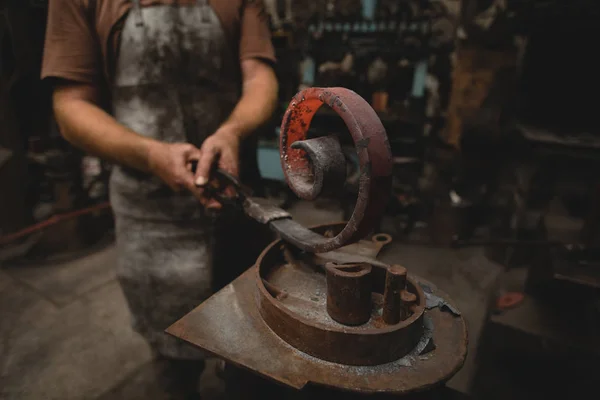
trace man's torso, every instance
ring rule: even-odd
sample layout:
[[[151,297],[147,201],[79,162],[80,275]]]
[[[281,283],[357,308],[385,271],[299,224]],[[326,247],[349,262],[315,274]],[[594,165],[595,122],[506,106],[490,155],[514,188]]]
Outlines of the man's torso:
[[[132,0],[79,0],[86,9],[89,17],[94,25],[104,62],[105,74],[111,82],[113,80],[120,46],[121,36],[125,20],[132,7]],[[209,3],[220,21],[232,60],[237,60],[241,19],[240,17],[243,0],[210,0]],[[164,5],[187,7],[196,5],[198,0],[140,0],[141,7]]]

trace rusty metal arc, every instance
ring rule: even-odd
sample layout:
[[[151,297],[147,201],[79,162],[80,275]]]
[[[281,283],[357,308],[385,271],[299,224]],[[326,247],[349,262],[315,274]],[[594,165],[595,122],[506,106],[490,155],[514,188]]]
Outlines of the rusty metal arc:
[[[360,171],[358,198],[352,215],[346,225],[338,235],[332,238],[327,238],[313,233],[309,234],[299,226],[290,227],[297,224],[290,220],[275,221],[272,226],[287,241],[309,252],[327,252],[357,241],[367,235],[383,212],[390,196],[392,179],[392,156],[386,132],[381,121],[371,106],[361,97],[353,91],[343,88],[309,88],[298,93],[292,100],[284,116],[281,127],[280,146],[281,163],[288,186],[302,199],[312,200],[318,196],[325,183],[339,181],[340,173],[339,161],[343,155],[337,154],[339,148],[327,137],[316,143],[305,143],[316,139],[306,139],[312,119],[322,105],[328,106],[342,118],[352,137],[359,161]]]

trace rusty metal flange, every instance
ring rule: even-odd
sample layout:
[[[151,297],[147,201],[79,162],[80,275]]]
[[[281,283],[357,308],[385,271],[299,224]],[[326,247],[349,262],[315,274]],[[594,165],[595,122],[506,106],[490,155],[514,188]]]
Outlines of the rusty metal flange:
[[[447,295],[419,277],[408,275],[399,266],[388,279],[382,263],[371,264],[373,298],[391,296],[393,283],[406,281],[406,290],[400,293],[404,301],[411,302],[411,316],[401,315],[400,323],[394,323],[394,303],[390,303],[392,318],[386,324],[379,312],[372,313],[369,323],[347,326],[327,317],[325,272],[317,264],[324,266],[330,258],[327,254],[346,254],[350,259],[375,257],[379,249],[372,241],[365,240],[331,253],[302,255],[299,251],[279,240],[267,247],[255,266],[168,329],[169,333],[239,366],[294,388],[301,389],[308,383],[363,393],[385,393],[403,395],[432,388],[448,380],[461,368],[467,353],[467,337],[466,324]],[[347,268],[345,276],[361,279],[369,273],[369,268],[360,265]],[[323,235],[329,231],[340,232],[344,223],[313,228],[316,234]],[[346,287],[358,287],[361,294],[364,288],[361,282]],[[341,304],[342,319],[344,315],[345,306]],[[358,304],[362,303],[361,296],[357,296]],[[383,325],[375,327],[374,320]]]
[[[336,190],[343,184],[346,171],[344,157],[337,138],[333,135],[307,140],[307,135],[312,119],[321,106],[327,105],[341,117],[348,128],[354,142],[360,165],[360,173],[358,199],[352,215],[345,227],[337,236],[330,238],[302,231],[297,227],[293,227],[294,221],[284,219],[272,222],[271,226],[280,233],[283,239],[306,251],[313,253],[326,252],[357,241],[367,235],[385,208],[390,196],[392,177],[392,155],[385,130],[377,114],[365,100],[353,91],[343,88],[309,88],[297,94],[292,100],[284,116],[281,128],[280,151],[282,167],[289,186],[301,199],[314,200],[323,189]]]
[[[374,366],[398,360],[413,350],[424,334],[423,320],[426,303],[426,299],[422,289],[413,279],[407,276],[405,268],[399,266],[391,267],[382,263],[339,263],[326,262],[321,270],[316,270],[318,262],[314,256],[304,256],[295,249],[275,242],[262,253],[257,262],[258,307],[263,320],[276,334],[292,346],[319,359],[349,365]],[[344,228],[343,224],[327,225],[330,234],[338,233]],[[402,304],[401,295],[412,300]],[[385,313],[395,314],[392,319]],[[316,228],[319,234],[323,229]],[[325,253],[321,258],[328,258]]]
[[[348,302],[356,291],[346,286],[334,293],[323,285],[324,277],[309,272],[305,274],[293,271],[294,267],[273,262],[281,250],[276,245],[268,247],[258,260],[256,271],[260,314],[267,325],[281,338],[294,347],[319,359],[347,365],[366,366],[380,365],[398,360],[414,349],[423,336],[424,330],[423,319],[425,307],[425,296],[420,286],[411,278],[406,279],[406,290],[417,297],[408,317],[392,324],[386,324],[383,320],[381,313],[383,306],[383,281],[373,282],[375,292],[369,292],[367,315],[364,320],[348,318],[357,314],[356,305]],[[340,302],[347,302],[333,314],[329,308],[333,296]],[[384,274],[360,275],[358,279],[373,279]],[[333,285],[328,266],[327,286]],[[337,316],[346,314],[344,319]]]

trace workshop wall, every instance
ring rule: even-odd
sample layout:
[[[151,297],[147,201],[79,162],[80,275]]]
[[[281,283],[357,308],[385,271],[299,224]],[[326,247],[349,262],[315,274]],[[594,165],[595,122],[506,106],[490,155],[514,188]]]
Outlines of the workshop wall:
[[[442,135],[447,142],[458,147],[465,122],[477,114],[490,94],[490,89],[501,76],[504,80],[509,74],[513,78],[501,84],[513,87],[513,96],[494,101],[498,106],[501,102],[514,104],[514,117],[546,128],[564,130],[595,129],[590,102],[582,96],[581,88],[587,87],[589,91],[595,92],[600,89],[596,76],[600,61],[589,50],[593,45],[592,40],[600,34],[600,28],[597,23],[600,12],[599,3],[591,0],[580,0],[565,2],[557,0],[524,2],[507,0],[463,0],[460,23],[457,33],[457,50],[452,80],[452,95],[448,112],[448,122]]]
[[[13,231],[23,226],[28,220],[28,165],[26,156],[29,138],[44,133],[47,129],[47,123],[50,109],[48,92],[43,90],[39,82],[39,68],[41,58],[45,20],[45,12],[44,8],[32,7],[26,2],[12,0],[0,2],[0,154],[0,219],[0,234]]]
[[[82,241],[95,241],[97,235],[102,235],[112,220],[107,212],[102,212],[109,209],[106,184],[108,171],[98,158],[85,156],[62,138],[52,116],[51,97],[51,88],[48,82],[40,80],[40,75],[47,16],[48,0],[7,0],[0,3],[0,245],[7,244],[14,245],[13,251],[6,253],[13,257],[18,253],[27,252],[33,247],[54,252],[83,245]]]
[[[370,101],[373,107],[380,113],[416,120],[420,123],[439,117],[447,106],[451,72],[451,60],[460,10],[460,0],[407,1],[402,2],[386,0],[333,0],[316,2],[304,0],[265,0],[272,23],[274,40],[279,54],[280,70],[285,71],[285,79],[282,83],[282,99],[290,99],[295,92],[307,86],[343,86],[351,88]]]
[[[505,0],[463,0],[461,10],[460,25],[457,32],[457,51],[455,55],[455,67],[452,78],[451,98],[448,113],[448,119],[442,136],[446,142],[456,147],[460,147],[461,136],[467,122],[471,119],[475,118],[488,98],[491,90],[500,75],[505,79],[510,76],[509,80],[502,83],[508,86],[514,86],[517,75],[517,69],[526,49],[527,41],[523,27],[523,22],[527,12],[534,2],[525,5]],[[492,100],[495,105],[512,100],[507,98]],[[490,107],[490,100],[486,104]]]

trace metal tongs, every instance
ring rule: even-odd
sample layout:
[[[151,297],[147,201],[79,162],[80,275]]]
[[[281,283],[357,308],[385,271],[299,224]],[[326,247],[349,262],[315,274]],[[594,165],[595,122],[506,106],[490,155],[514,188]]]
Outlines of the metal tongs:
[[[309,250],[317,243],[321,241],[323,237],[292,220],[292,216],[286,211],[270,203],[265,199],[253,197],[251,189],[241,183],[238,178],[223,170],[215,167],[208,182],[200,187],[204,190],[208,197],[215,199],[225,207],[232,207],[242,210],[246,215],[262,224],[269,225],[271,229],[278,233],[283,240],[303,250]]]
[[[243,208],[243,205],[246,199],[252,196],[252,189],[242,184],[240,180],[226,171],[218,168],[213,168],[210,179],[205,185],[199,186],[203,189],[207,196],[216,200],[225,207],[230,207]],[[227,189],[231,189],[232,195],[227,195]]]

